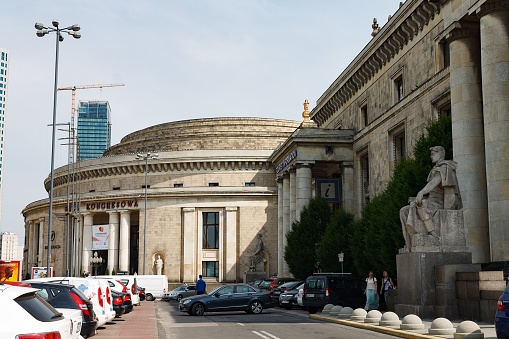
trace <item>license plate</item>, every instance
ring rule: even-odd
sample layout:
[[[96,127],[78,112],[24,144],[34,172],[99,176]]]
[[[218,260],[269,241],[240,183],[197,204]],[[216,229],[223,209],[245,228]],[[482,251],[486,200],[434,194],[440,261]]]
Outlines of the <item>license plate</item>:
[[[290,302],[286,300],[282,300],[281,303],[284,304],[288,303]]]
[[[316,296],[313,294],[307,294],[306,296],[311,298],[312,297]]]

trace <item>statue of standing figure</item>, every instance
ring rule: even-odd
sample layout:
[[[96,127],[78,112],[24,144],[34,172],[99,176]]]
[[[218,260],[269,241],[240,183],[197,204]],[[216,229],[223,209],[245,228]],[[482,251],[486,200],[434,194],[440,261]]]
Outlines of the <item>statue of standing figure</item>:
[[[435,165],[429,173],[425,187],[419,191],[416,197],[409,199],[410,205],[403,207],[400,211],[400,218],[402,226],[402,230],[406,244],[405,249],[411,251],[412,246],[416,246],[412,242],[416,234],[427,235],[432,244],[438,244],[440,231],[433,221],[433,217],[438,210],[443,209],[457,210],[462,208],[456,173],[457,162],[445,160],[445,149],[441,146],[435,146],[430,148],[431,156],[432,161]]]
[[[159,254],[155,262],[156,272],[157,275],[161,275],[162,274],[162,270],[164,263],[160,256]]]
[[[257,236],[258,242],[257,241],[257,246],[255,251],[254,254],[249,257],[249,269],[251,272],[255,272],[257,264],[263,261],[263,257],[264,243],[262,239],[262,234],[258,232]]]

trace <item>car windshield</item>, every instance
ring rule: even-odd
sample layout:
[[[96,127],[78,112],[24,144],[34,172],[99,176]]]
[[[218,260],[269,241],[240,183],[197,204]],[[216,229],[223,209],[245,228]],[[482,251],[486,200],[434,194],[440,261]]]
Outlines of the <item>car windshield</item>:
[[[273,280],[266,280],[262,281],[259,285],[259,287],[266,287],[270,286],[270,285],[272,281]]]
[[[186,286],[180,286],[175,289],[173,290],[176,291],[184,291],[186,288]]]
[[[26,294],[16,298],[15,301],[31,315],[36,319],[43,322],[48,322],[57,321],[63,319],[63,315],[56,310],[51,306],[40,296],[34,293],[32,294]]]

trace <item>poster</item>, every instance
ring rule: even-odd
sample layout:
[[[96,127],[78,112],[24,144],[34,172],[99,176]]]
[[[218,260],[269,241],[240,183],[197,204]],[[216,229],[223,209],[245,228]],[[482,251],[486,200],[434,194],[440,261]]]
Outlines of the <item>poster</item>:
[[[34,279],[43,278],[48,277],[47,271],[47,267],[32,267],[31,278]],[[50,267],[50,275],[48,276],[52,277],[53,275],[53,267]]]
[[[107,250],[108,248],[109,226],[110,225],[93,225],[92,228],[92,250]]]
[[[13,282],[20,281],[20,275],[21,271],[20,268],[20,261],[18,260],[12,260],[8,261],[0,260],[0,282],[6,281]]]

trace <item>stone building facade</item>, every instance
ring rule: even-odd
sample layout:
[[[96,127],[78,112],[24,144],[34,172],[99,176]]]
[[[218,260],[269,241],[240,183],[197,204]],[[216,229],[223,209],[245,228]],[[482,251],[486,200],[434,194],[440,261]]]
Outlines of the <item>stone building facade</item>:
[[[169,277],[170,282],[194,282],[200,273],[211,281],[227,282],[240,281],[247,269],[248,259],[256,247],[257,234],[262,233],[268,260],[264,263],[267,274],[277,272],[277,187],[274,165],[268,160],[273,151],[293,133],[300,123],[295,121],[258,118],[213,118],[172,122],[151,127],[126,135],[120,143],[109,148],[101,158],[81,162],[70,172],[67,166],[56,169],[54,180],[54,210],[51,261],[55,275],[78,275],[86,271],[92,271],[91,258],[95,252],[106,261],[99,269],[99,273],[125,271],[130,273],[147,274],[156,273],[155,260],[159,257],[165,261],[161,272]],[[48,198],[28,204],[23,211],[25,219],[25,271],[29,273],[32,266],[46,266]],[[74,189],[78,208],[67,214],[68,196]],[[146,155],[147,152],[158,153],[157,157],[139,161],[135,155]],[[100,236],[102,232],[108,236],[100,247],[92,238]]]

